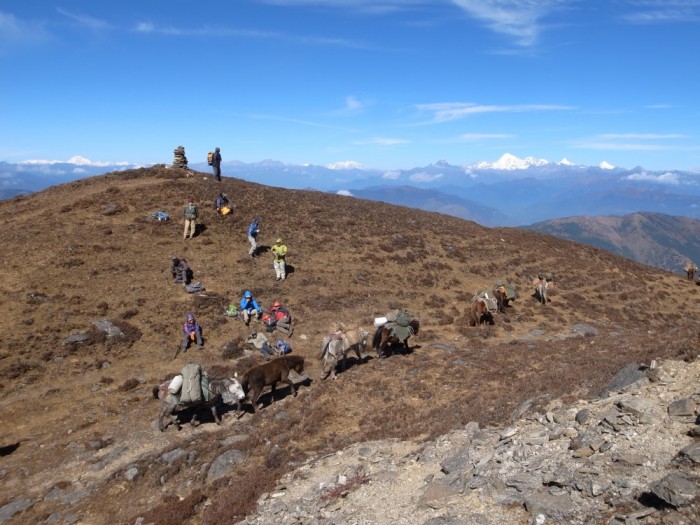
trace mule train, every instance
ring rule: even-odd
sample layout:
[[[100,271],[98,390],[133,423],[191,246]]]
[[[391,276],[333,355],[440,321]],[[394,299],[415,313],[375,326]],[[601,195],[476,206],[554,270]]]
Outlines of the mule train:
[[[354,351],[358,362],[364,362],[365,360],[362,356],[362,351],[366,351],[368,341],[369,333],[360,327],[350,329],[346,329],[342,323],[339,323],[338,329],[324,337],[319,357],[322,361],[322,378],[325,379],[331,376],[334,380],[337,376],[336,371],[339,365],[343,373],[346,369],[348,352]]]

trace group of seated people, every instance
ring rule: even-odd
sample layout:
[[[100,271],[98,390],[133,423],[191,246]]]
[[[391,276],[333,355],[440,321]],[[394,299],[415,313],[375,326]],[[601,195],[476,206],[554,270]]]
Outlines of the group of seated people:
[[[245,325],[248,326],[252,318],[263,321],[268,326],[272,326],[283,330],[289,330],[291,321],[289,311],[284,307],[280,301],[275,301],[269,311],[270,312],[264,314],[261,307],[253,296],[251,292],[247,290],[244,294],[240,301],[240,309]]]

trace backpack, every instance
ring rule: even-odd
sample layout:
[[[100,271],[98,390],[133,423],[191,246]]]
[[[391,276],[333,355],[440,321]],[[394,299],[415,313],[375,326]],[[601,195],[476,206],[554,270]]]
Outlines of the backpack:
[[[168,214],[166,212],[162,211],[156,211],[153,215],[156,220],[161,221],[168,221],[170,218]]]
[[[275,329],[277,322],[276,318],[268,313],[264,313],[262,316],[262,321],[264,325],[267,332],[273,332]]]
[[[198,283],[193,283],[185,285],[185,290],[189,293],[195,293],[204,291],[205,289],[204,285],[200,282],[196,282]]]
[[[229,317],[239,317],[238,306],[235,304],[230,304],[226,310],[225,315]]]
[[[197,207],[193,204],[188,204],[185,209],[185,210],[184,214],[186,219],[190,219],[190,220],[198,218],[197,217]]]
[[[195,363],[191,363],[184,366],[181,373],[183,378],[180,400],[181,403],[192,403],[202,401],[202,390],[201,386],[202,374],[201,366]]]
[[[284,355],[289,353],[293,350],[292,349],[289,343],[282,339],[277,339],[275,343],[275,350],[278,356],[279,355]]]
[[[212,166],[214,162],[214,153],[213,151],[209,151],[207,157],[207,159],[208,165]]]

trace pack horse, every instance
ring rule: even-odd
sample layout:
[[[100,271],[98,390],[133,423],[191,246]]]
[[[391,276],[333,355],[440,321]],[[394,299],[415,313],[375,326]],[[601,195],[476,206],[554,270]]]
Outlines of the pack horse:
[[[366,350],[368,341],[369,333],[361,327],[347,330],[342,323],[339,329],[324,337],[321,349],[320,358],[322,361],[323,379],[325,379],[330,375],[334,380],[336,377],[336,368],[340,365],[341,371],[345,371],[347,366],[347,356],[349,352],[354,351],[358,361],[363,361],[362,355],[362,351]]]
[[[209,407],[217,425],[221,425],[221,419],[218,413],[217,405],[222,399],[224,393],[230,394],[237,399],[239,407],[245,395],[243,388],[236,378],[216,379],[209,379],[198,365],[191,364],[183,368],[183,373],[176,375],[173,379],[153,388],[153,397],[161,400],[162,406],[158,419],[158,426],[160,431],[164,431],[167,426],[163,421],[167,418],[179,428],[181,427],[176,416],[173,420],[173,414],[189,408],[196,409],[190,422],[193,427],[198,425],[196,410],[201,407]]]
[[[420,324],[420,320],[416,317],[406,311],[393,310],[384,317],[375,319],[375,325],[378,326],[373,337],[373,347],[377,352],[379,358],[385,357],[387,347],[392,349],[400,342],[405,350],[409,350],[408,339],[419,332]]]

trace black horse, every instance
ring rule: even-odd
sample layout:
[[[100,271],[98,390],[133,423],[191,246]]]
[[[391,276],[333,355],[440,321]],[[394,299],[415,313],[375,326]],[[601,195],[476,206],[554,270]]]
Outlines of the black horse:
[[[405,350],[409,350],[408,339],[419,332],[420,322],[418,318],[412,318],[406,329],[406,336],[401,339],[396,335],[396,331],[394,326],[389,327],[385,324],[377,328],[373,337],[372,346],[377,352],[378,357],[384,357],[387,346],[392,348],[401,342]]]

